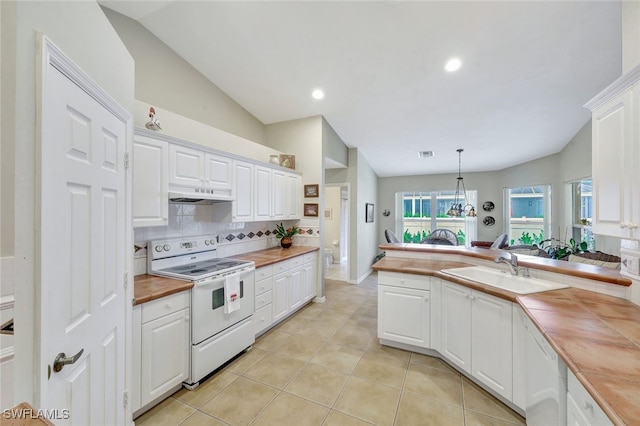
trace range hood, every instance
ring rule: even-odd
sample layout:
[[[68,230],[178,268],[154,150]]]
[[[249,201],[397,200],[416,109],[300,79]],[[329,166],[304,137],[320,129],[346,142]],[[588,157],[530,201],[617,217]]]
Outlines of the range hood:
[[[169,202],[176,204],[196,204],[200,205],[205,204],[210,204],[222,202],[228,202],[235,201],[235,198],[229,194],[221,193],[212,190],[196,188],[169,188]]]

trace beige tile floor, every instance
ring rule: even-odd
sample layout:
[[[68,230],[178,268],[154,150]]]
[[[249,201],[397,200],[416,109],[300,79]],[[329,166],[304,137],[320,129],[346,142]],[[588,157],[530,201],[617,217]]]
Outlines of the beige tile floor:
[[[311,303],[287,320],[257,339],[252,349],[237,358],[192,391],[182,389],[136,420],[136,425],[192,426],[197,425],[501,425],[524,425],[524,419],[461,375],[441,360],[419,354],[381,346],[377,338],[377,278],[374,274],[357,286],[343,281],[325,280],[327,301],[323,304]]]

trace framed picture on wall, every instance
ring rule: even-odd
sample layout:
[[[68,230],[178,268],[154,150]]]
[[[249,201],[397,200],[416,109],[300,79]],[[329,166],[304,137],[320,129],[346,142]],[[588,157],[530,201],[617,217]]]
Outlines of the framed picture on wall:
[[[304,206],[304,216],[308,216],[317,217],[318,215],[318,206],[320,206],[316,203],[305,203]]]
[[[309,185],[304,185],[304,197],[307,198],[314,198],[319,197],[319,185],[317,184],[307,184]]]
[[[327,220],[332,220],[332,209],[330,208],[326,208],[324,211],[324,218]]]
[[[365,213],[366,211],[365,221],[368,223],[374,222],[374,204],[370,203],[366,203]]]

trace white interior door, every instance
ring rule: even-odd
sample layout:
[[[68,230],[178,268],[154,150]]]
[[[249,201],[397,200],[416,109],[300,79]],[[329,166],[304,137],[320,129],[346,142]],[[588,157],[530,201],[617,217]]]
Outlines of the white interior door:
[[[40,307],[40,348],[39,361],[42,373],[38,379],[41,409],[61,410],[54,422],[58,425],[112,425],[125,423],[123,396],[125,386],[125,270],[127,246],[125,151],[127,147],[127,123],[103,106],[106,97],[103,91],[101,103],[76,84],[45,58],[42,77],[41,109],[40,206],[38,253],[40,269],[37,273]],[[59,372],[55,372],[54,361],[60,352],[69,357],[80,354],[73,364],[64,366]],[[76,73],[80,79],[88,79],[85,75]]]

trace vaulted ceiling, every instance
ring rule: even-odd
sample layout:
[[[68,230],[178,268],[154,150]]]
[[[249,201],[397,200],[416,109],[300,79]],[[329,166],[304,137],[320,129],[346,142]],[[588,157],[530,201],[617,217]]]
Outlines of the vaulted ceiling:
[[[458,165],[457,148],[464,148],[462,163],[464,172],[500,169],[559,152],[591,117],[582,105],[621,74],[621,5],[619,1],[595,2],[540,2],[506,1],[489,2],[329,1],[181,1],[100,1],[101,4],[138,21],[262,122],[266,124],[322,114],[349,147],[358,147],[379,177],[456,172]],[[445,62],[452,57],[459,57],[463,64],[457,72],[444,71]],[[311,98],[311,91],[320,87],[326,95],[321,101]],[[418,151],[434,150],[434,158],[418,159]]]

